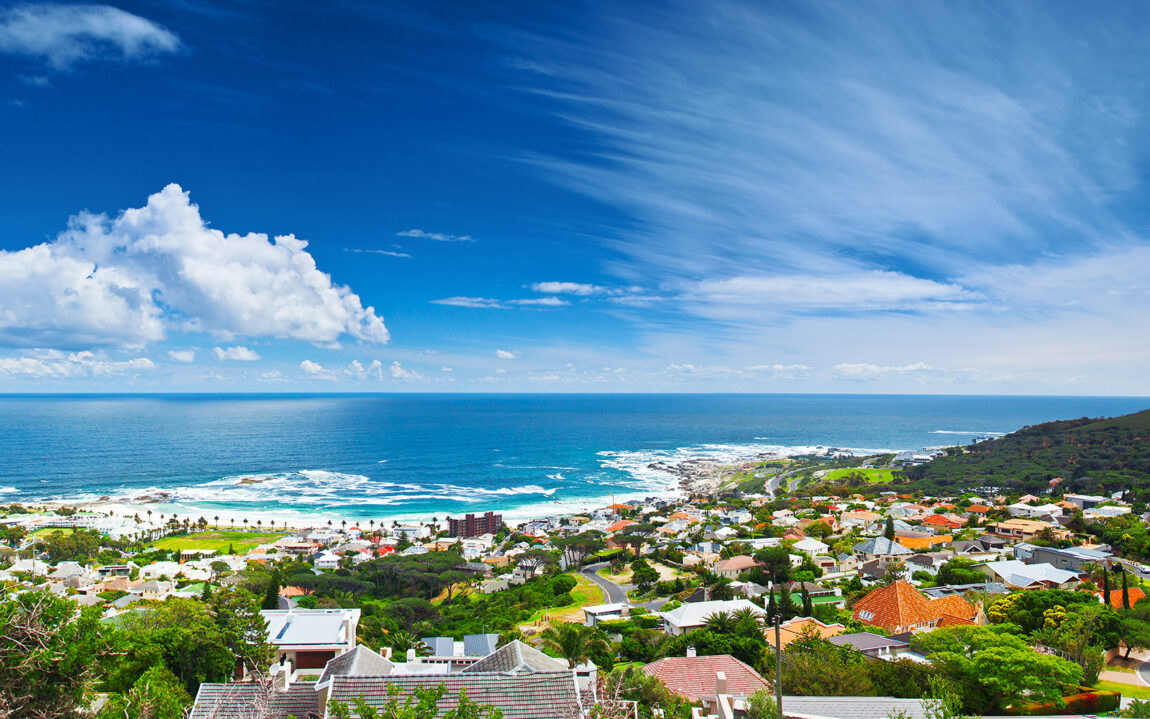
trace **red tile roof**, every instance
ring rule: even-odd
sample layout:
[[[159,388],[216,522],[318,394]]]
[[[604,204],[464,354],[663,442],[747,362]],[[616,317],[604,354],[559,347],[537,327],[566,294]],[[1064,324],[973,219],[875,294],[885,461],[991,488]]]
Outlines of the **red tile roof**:
[[[643,667],[645,672],[660,679],[668,688],[694,702],[705,696],[713,696],[715,692],[716,673],[722,672],[726,675],[727,693],[733,696],[748,696],[761,689],[769,689],[768,683],[749,666],[729,655],[691,657],[670,657],[658,660]]]
[[[881,627],[892,633],[899,633],[922,627],[935,627],[944,617],[949,616],[948,623],[969,623],[975,615],[975,608],[961,596],[951,595],[935,599],[928,599],[907,582],[900,580],[888,586],[874,590],[855,603],[852,614],[854,618],[867,624]]]

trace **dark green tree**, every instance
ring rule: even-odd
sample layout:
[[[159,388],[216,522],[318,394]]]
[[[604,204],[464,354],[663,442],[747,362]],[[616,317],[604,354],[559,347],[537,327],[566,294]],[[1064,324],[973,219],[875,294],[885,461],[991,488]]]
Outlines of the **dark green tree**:
[[[266,588],[261,608],[267,610],[272,610],[279,609],[279,593],[281,589],[281,577],[278,567],[272,571],[271,577]]]
[[[889,540],[893,541],[895,538],[895,529],[894,525],[893,518],[888,516],[886,520],[884,531],[884,537]]]

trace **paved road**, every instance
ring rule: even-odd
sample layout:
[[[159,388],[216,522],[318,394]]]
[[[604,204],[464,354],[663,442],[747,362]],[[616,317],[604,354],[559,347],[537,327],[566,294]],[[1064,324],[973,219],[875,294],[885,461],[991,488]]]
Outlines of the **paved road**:
[[[605,599],[605,603],[626,603],[628,600],[625,588],[622,586],[605,579],[596,574],[597,570],[607,567],[609,563],[604,562],[585,566],[580,570],[580,574],[600,587],[603,591]]]
[[[1150,686],[1150,662],[1144,661],[1138,667],[1137,673],[1143,684]]]

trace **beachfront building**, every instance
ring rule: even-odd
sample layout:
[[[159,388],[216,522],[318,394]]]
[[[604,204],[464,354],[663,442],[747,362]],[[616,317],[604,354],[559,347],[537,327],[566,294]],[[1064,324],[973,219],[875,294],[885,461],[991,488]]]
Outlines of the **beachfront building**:
[[[463,519],[453,518],[448,518],[450,536],[466,539],[486,534],[495,534],[503,525],[502,515],[489,511],[480,516],[468,512]]]

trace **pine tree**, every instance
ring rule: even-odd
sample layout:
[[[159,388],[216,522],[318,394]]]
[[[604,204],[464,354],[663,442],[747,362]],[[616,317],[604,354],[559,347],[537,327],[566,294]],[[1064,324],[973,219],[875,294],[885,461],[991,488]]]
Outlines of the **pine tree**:
[[[1127,572],[1123,569],[1121,570],[1122,584],[1122,603],[1124,611],[1129,611],[1131,608],[1130,603],[1130,599],[1127,580]],[[1110,599],[1107,596],[1107,601]]]
[[[1103,564],[1102,568],[1103,580],[1103,595],[1105,603],[1109,603],[1110,599],[1110,587],[1109,574],[1107,566]]]
[[[894,518],[888,517],[887,518],[883,536],[887,539],[893,541],[895,538],[895,529],[893,519]]]
[[[279,591],[281,587],[281,582],[279,570],[277,567],[273,572],[266,590],[261,609],[279,609]]]
[[[803,617],[813,617],[813,603],[808,589],[805,582],[802,582],[801,596]]]
[[[798,615],[799,607],[797,607],[791,593],[784,584],[781,588],[778,610],[778,613],[782,621],[786,621]]]
[[[206,602],[210,601],[211,596],[210,589],[210,583],[206,581],[203,584],[203,588],[201,596],[201,599]]]
[[[768,623],[773,623],[777,613],[777,607],[774,588],[773,585],[770,590],[770,594],[767,607],[767,617]]]

